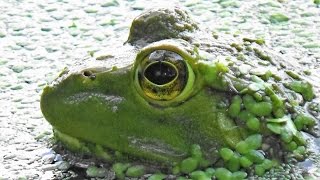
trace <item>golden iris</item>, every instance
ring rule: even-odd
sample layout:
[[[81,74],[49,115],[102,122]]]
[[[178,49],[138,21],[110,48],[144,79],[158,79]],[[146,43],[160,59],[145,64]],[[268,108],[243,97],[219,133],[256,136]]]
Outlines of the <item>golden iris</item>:
[[[145,57],[141,62],[137,69],[137,73],[139,84],[146,96],[152,99],[162,101],[166,101],[171,100],[178,96],[182,92],[185,87],[187,83],[188,77],[188,68],[186,63],[184,59],[178,54],[174,52],[166,50],[155,50]]]

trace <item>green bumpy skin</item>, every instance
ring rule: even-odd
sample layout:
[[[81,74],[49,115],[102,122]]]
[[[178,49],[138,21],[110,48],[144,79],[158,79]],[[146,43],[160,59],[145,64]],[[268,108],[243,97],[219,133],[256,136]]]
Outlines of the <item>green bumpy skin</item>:
[[[303,109],[295,97],[299,95],[306,101],[312,101],[314,95],[311,84],[296,80],[288,75],[281,77],[269,69],[276,68],[281,69],[280,62],[284,61],[277,56],[269,55],[268,51],[258,50],[264,46],[264,39],[243,38],[235,44],[233,39],[217,36],[213,37],[190,19],[186,12],[176,8],[171,9],[153,9],[139,16],[133,21],[127,43],[118,47],[121,51],[114,51],[112,55],[103,55],[96,58],[98,66],[94,67],[86,66],[85,61],[63,71],[55,81],[44,89],[41,98],[41,111],[55,131],[55,137],[64,143],[70,149],[95,155],[109,162],[136,160],[170,168],[173,174],[183,174],[194,179],[209,179],[213,177],[220,179],[243,179],[247,176],[246,169],[255,169],[256,175],[262,175],[281,160],[268,151],[261,153],[262,144],[268,142],[268,137],[276,137],[284,151],[289,151],[300,157],[305,153],[305,142],[300,131],[312,129],[317,120]],[[117,177],[122,179],[126,176],[138,177],[145,173],[145,167],[123,163],[117,163],[112,165]],[[110,67],[104,57],[116,58],[122,67]],[[164,174],[155,174],[149,179],[164,179]],[[251,65],[250,72],[243,71],[240,67]],[[290,115],[288,107],[299,113],[297,116]],[[257,67],[262,71],[256,72]],[[178,80],[183,82],[174,83]]]

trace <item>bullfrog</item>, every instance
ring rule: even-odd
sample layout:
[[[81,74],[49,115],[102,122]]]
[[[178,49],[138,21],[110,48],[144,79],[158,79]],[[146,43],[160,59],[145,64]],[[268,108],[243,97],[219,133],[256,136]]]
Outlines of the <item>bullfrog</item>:
[[[72,67],[65,68],[55,80],[44,89],[41,98],[41,110],[47,121],[52,125],[55,137],[61,141],[70,149],[92,154],[112,163],[126,159],[167,167],[171,166],[174,173],[190,173],[199,168],[218,167],[215,176],[219,179],[239,175],[238,171],[254,167],[257,174],[261,175],[277,163],[282,161],[286,152],[302,159],[306,152],[303,131],[315,135],[314,128],[318,124],[319,114],[319,104],[314,101],[315,95],[313,87],[303,72],[295,71],[297,65],[267,48],[264,40],[239,36],[213,33],[192,19],[186,11],[176,7],[152,9],[140,15],[133,20],[127,41],[104,54],[99,54],[78,62]],[[239,174],[243,178],[247,175]]]

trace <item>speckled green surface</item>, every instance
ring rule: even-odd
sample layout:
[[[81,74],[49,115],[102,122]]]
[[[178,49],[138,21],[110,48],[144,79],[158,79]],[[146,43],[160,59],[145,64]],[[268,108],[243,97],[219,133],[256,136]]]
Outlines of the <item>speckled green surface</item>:
[[[53,169],[61,167],[61,163],[55,163],[54,159],[49,159],[50,149],[46,142],[50,138],[51,128],[44,120],[39,108],[39,97],[43,87],[49,82],[66,66],[71,66],[78,59],[83,59],[90,52],[107,49],[115,43],[120,44],[126,40],[131,20],[145,9],[162,4],[157,1],[110,1],[99,2],[57,1],[20,1],[0,0],[0,128],[1,132],[0,141],[1,161],[0,170],[0,177],[15,179],[22,177],[34,179],[50,179],[57,173]],[[320,64],[320,9],[311,0],[299,1],[197,1],[170,1],[170,3],[182,6],[189,10],[192,16],[216,33],[244,34],[254,38],[260,37],[265,39],[267,46],[287,57],[289,63],[295,63],[304,70],[310,72],[309,80],[316,86],[316,93],[319,94]]]

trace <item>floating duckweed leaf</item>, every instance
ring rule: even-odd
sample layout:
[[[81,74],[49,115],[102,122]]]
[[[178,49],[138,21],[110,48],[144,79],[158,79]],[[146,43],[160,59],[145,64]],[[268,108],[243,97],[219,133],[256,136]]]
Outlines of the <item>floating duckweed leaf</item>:
[[[124,179],[125,175],[124,172],[129,168],[130,164],[126,163],[116,163],[112,166],[112,170],[116,173],[115,174],[118,179]]]
[[[257,83],[253,83],[249,85],[248,88],[250,91],[254,92],[258,91],[264,87]]]
[[[181,162],[180,167],[181,172],[186,173],[190,173],[195,170],[198,166],[198,161],[194,158],[190,158],[192,157],[185,159]]]
[[[270,22],[273,23],[277,23],[286,22],[290,19],[288,17],[280,13],[274,13],[276,14],[272,14],[270,17]]]
[[[104,148],[100,145],[96,145],[92,150],[92,152],[98,156],[99,157],[107,161],[111,161],[112,160],[112,156],[106,152]]]
[[[213,168],[207,168],[205,171],[205,173],[208,175],[206,176],[213,177],[215,173],[215,169]]]
[[[292,152],[297,153],[302,155],[306,153],[306,148],[303,146],[299,146]]]
[[[191,178],[197,180],[211,180],[211,177],[208,177],[206,173],[203,171],[197,170],[199,171],[195,171],[190,174]]]
[[[293,140],[299,145],[305,145],[306,143],[306,142],[305,138],[304,138],[302,133],[298,131],[294,134]]]
[[[262,85],[266,83],[259,77],[254,75],[253,76],[252,74],[251,79],[252,81]],[[263,89],[264,89],[264,88],[263,87]]]
[[[296,142],[292,141],[290,143],[286,144],[287,149],[291,151],[295,150],[297,147],[298,147]]]
[[[258,116],[266,116],[271,114],[272,110],[272,104],[269,102],[261,102],[257,103],[254,103],[251,107],[250,109],[249,107],[249,111]]]
[[[253,114],[259,116],[266,116],[270,114],[271,114],[272,110],[272,104],[269,102],[256,102],[253,97],[249,95],[245,95],[243,98],[244,105],[247,110],[248,110]]]
[[[257,92],[253,93],[253,95],[254,99],[258,101],[262,101],[263,100],[263,96],[260,92]]]
[[[314,98],[314,94],[312,85],[310,83],[303,81],[294,81],[292,82],[288,84],[287,83],[288,88],[296,92],[301,94],[305,100],[309,101],[313,99]]]
[[[290,70],[287,70],[285,71],[286,73],[287,74],[294,79],[299,80],[301,79],[299,75],[298,73],[297,75],[297,73]]]
[[[250,149],[249,150],[249,146],[248,143],[244,141],[240,141],[236,146],[236,151],[240,153],[240,154],[244,154],[248,153]]]
[[[227,180],[231,179],[232,175],[232,173],[228,170],[225,168],[217,168],[215,174],[216,178],[219,180]]]
[[[259,68],[255,68],[250,70],[250,74],[258,76],[262,76],[266,74],[267,71],[268,73],[268,69],[264,67],[257,67]]]
[[[251,118],[254,118],[255,116],[253,114],[246,110],[242,111],[239,113],[239,119],[245,122],[246,121]]]
[[[240,165],[245,168],[251,167],[250,166],[254,163],[246,157],[245,156],[241,156],[243,157],[240,157],[239,162],[240,160]]]
[[[280,136],[282,141],[286,143],[287,143],[291,142],[293,138],[293,134],[292,131],[288,131],[287,129],[283,129],[281,132]]]
[[[265,174],[265,170],[263,166],[261,165],[256,165],[255,167],[255,171],[256,175],[261,176]]]
[[[276,134],[280,134],[282,129],[283,128],[281,124],[275,123],[267,123],[267,128],[272,131],[272,132]]]
[[[172,174],[176,175],[180,173],[180,167],[177,165],[173,167],[172,170]]]
[[[229,46],[236,48],[238,52],[239,51],[242,51],[243,49],[244,48],[240,45],[235,43],[233,43]]]
[[[262,144],[262,135],[260,134],[256,134],[252,135],[246,138],[245,141],[247,143],[248,143],[249,148],[254,150],[260,148]]]
[[[261,45],[265,44],[265,40],[261,38],[255,39],[247,38],[243,38],[243,41],[247,41],[251,43],[254,42],[260,45]]]
[[[265,158],[263,154],[259,151],[255,150],[250,150],[249,153],[248,153],[244,156],[246,157],[251,161],[255,163],[261,164]]]
[[[267,55],[261,51],[255,48],[253,48],[254,51],[257,56],[258,57],[262,60],[272,62],[272,61],[271,57]]]
[[[316,121],[314,118],[306,114],[300,114],[294,119],[294,123],[297,129],[297,130],[301,130],[305,125],[307,126],[311,126],[315,125]]]
[[[236,95],[238,96],[234,96],[232,99],[231,104],[229,107],[228,112],[231,117],[235,117],[238,116],[239,112],[240,114],[242,100],[240,96]]]
[[[285,117],[279,118],[268,119],[265,121],[272,123],[281,123],[279,124],[283,123],[286,123],[290,118],[287,116],[283,116]]]
[[[238,171],[233,173],[232,174],[232,179],[237,180],[241,180],[246,178],[247,177],[247,173],[242,171]]]
[[[268,159],[265,159],[261,165],[262,165],[265,170],[269,170],[270,169],[274,166],[274,162]]]
[[[126,172],[126,176],[133,177],[141,177],[144,173],[145,175],[145,170],[144,166],[140,165],[136,165],[136,166],[129,167]]]
[[[254,118],[249,118],[247,122],[246,121],[246,126],[251,130],[255,131],[259,131],[260,129],[260,123],[259,118],[258,120],[255,116]]]
[[[226,162],[226,165],[228,169],[232,172],[238,171],[240,168],[239,156],[236,154],[234,154],[229,161]]]
[[[149,180],[162,180],[166,178],[166,175],[162,174],[154,174],[147,179]]]
[[[94,166],[89,166],[86,171],[87,176],[90,177],[104,177],[106,174],[107,170],[104,168],[98,168]]]
[[[230,160],[234,153],[231,149],[227,148],[223,148],[221,149],[220,149],[219,153],[221,157],[222,157],[224,161],[226,161]]]

